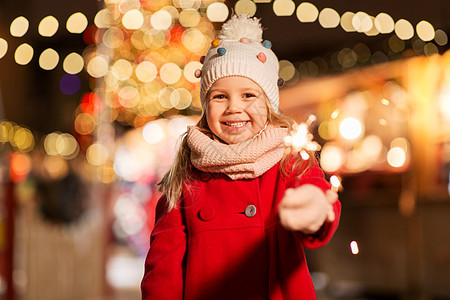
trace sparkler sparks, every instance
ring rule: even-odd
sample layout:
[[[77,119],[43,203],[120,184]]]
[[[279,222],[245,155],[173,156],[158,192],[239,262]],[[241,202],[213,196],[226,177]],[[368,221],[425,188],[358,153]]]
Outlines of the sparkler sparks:
[[[284,141],[286,146],[291,147],[297,152],[299,152],[303,160],[309,159],[309,155],[306,151],[316,151],[320,150],[320,146],[317,142],[313,141],[313,135],[309,132],[309,127],[316,119],[315,115],[310,115],[307,121],[294,126],[293,131],[291,135],[285,137]]]

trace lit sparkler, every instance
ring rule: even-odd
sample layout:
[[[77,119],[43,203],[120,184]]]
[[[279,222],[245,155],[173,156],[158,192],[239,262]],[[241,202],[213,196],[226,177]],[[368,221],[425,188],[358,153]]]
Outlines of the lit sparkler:
[[[293,130],[291,135],[285,137],[284,141],[286,146],[292,147],[295,152],[299,152],[303,160],[309,159],[309,155],[306,151],[316,151],[320,150],[320,146],[317,142],[313,141],[313,136],[309,130],[310,125],[317,119],[314,115],[310,115],[307,120],[308,121],[298,124],[294,125]]]

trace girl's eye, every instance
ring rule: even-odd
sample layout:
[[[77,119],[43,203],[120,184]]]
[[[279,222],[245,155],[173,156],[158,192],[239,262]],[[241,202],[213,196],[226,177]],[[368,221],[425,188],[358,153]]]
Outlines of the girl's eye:
[[[211,98],[214,99],[225,99],[225,95],[221,94],[216,94],[218,95],[215,95]]]
[[[251,98],[256,97],[254,94],[250,93],[245,93],[244,96],[246,98]]]

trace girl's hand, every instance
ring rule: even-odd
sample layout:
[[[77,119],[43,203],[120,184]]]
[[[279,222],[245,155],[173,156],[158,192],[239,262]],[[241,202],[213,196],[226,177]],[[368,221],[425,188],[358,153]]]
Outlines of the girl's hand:
[[[337,199],[338,197],[336,192],[329,190],[325,193],[317,186],[310,184],[306,184],[294,189],[287,189],[283,198],[279,206],[279,215],[281,223],[287,230],[300,231],[306,234],[314,234],[320,229],[325,222],[334,222],[335,216],[332,205]]]

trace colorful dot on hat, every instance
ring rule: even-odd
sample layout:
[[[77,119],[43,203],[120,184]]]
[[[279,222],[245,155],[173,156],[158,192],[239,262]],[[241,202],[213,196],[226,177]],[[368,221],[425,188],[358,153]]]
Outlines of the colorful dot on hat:
[[[263,63],[265,63],[267,58],[266,59],[266,55],[262,52],[260,52],[257,56],[258,60],[262,62]]]
[[[199,69],[195,70],[194,75],[196,78],[200,78],[201,76],[201,71],[202,70]]]
[[[283,86],[285,82],[283,78],[279,77],[281,78],[278,78],[277,84],[279,87]]]
[[[266,48],[270,49],[272,47],[272,43],[270,41],[266,40],[263,42],[263,46]]]
[[[214,47],[218,47],[220,43],[220,40],[216,39],[212,41],[212,46]]]
[[[247,38],[241,38],[240,41],[241,42],[246,44],[249,43],[249,39]]]
[[[217,53],[222,56],[226,54],[226,49],[222,47],[217,49]]]
[[[203,64],[205,60],[205,56],[201,56],[199,60],[200,63]]]

